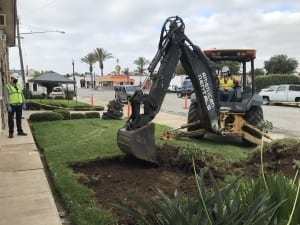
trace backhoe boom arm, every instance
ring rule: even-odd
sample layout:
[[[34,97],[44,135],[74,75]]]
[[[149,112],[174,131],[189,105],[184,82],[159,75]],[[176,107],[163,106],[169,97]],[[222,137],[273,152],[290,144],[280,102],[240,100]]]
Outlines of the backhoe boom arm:
[[[137,91],[130,99],[132,107],[132,113],[125,126],[119,130],[117,139],[118,145],[123,152],[132,154],[138,158],[152,162],[156,162],[156,156],[154,138],[154,126],[151,122],[157,114],[161,107],[177,65],[180,60],[193,85],[196,95],[199,118],[204,129],[212,131],[216,133],[219,132],[219,124],[218,120],[219,112],[218,102],[216,88],[216,77],[214,63],[209,60],[202,52],[200,48],[194,45],[187,37],[184,33],[184,24],[181,18],[177,17],[171,17],[166,20],[161,32],[158,51],[150,64],[149,69],[152,79],[152,85],[149,94],[145,94],[141,91]],[[156,75],[154,71],[160,62],[160,66]],[[143,105],[143,113],[140,112]]]

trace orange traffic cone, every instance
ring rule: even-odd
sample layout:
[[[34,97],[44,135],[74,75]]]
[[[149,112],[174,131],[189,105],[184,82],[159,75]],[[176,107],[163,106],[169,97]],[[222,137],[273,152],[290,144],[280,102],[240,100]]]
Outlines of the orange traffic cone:
[[[95,104],[94,103],[93,94],[91,94],[91,100],[90,98],[91,102],[91,105]]]
[[[185,95],[184,100],[184,107],[182,108],[187,109],[188,107],[188,99],[187,95]]]

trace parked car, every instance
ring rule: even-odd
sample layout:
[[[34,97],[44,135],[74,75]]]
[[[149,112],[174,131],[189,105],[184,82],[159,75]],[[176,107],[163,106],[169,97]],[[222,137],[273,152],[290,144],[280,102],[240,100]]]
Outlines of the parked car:
[[[175,94],[180,87],[181,89],[184,82],[187,78],[187,75],[177,75],[173,77],[170,82],[168,89],[169,92],[175,92]]]
[[[300,107],[300,85],[292,84],[284,84],[280,85],[273,85],[263,89],[259,92],[259,95],[262,96],[263,100],[263,104],[276,103],[294,103],[298,106]]]
[[[119,85],[114,87],[115,95],[115,99],[119,99],[122,102],[128,102],[129,98],[138,90],[143,90],[139,87],[141,86],[133,85]]]
[[[60,97],[65,98],[65,94],[63,88],[61,87],[55,87],[51,90],[53,91],[48,95],[52,98]]]
[[[179,98],[186,97],[190,97],[191,95],[194,91],[194,89],[192,83],[190,79],[186,79],[183,83],[181,88],[177,89],[177,97]]]

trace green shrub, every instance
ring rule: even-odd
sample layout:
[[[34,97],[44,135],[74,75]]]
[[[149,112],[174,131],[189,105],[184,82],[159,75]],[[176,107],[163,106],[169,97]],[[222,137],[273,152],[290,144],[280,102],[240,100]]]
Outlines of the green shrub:
[[[70,117],[72,119],[85,119],[86,118],[85,114],[81,113],[72,113]]]
[[[66,99],[62,96],[54,96],[54,99]]]
[[[100,113],[98,112],[87,112],[85,113],[86,117],[87,118],[100,118]]]
[[[55,112],[59,113],[63,115],[64,120],[69,120],[70,118],[70,113],[71,115],[70,111],[69,111],[65,109],[57,109],[52,111]]]
[[[26,101],[27,109],[30,110],[40,110],[41,109],[41,105],[35,102],[30,102]]]
[[[258,93],[261,89],[271,85],[288,84],[300,84],[300,76],[281,74],[268,74],[270,75],[262,76],[257,76],[255,79],[255,84],[256,90]]]
[[[37,122],[50,121],[63,120],[63,115],[59,113],[55,112],[43,112],[41,113],[34,113],[30,115],[29,120],[33,122]]]
[[[94,110],[97,111],[103,111],[104,110],[104,106],[94,106]]]
[[[32,93],[29,89],[25,88],[23,90],[23,94],[25,98],[26,99],[30,99],[32,97]]]
[[[74,90],[66,89],[64,90],[65,96],[65,98],[70,100],[74,100],[73,99],[75,95],[75,94]]]

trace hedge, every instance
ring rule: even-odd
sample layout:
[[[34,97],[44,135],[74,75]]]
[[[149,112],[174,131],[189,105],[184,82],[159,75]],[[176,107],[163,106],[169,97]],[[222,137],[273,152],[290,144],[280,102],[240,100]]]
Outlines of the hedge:
[[[100,113],[98,112],[87,112],[85,113],[86,117],[87,118],[100,118]]]
[[[71,115],[70,111],[69,111],[65,109],[57,109],[52,111],[55,112],[60,113],[63,117],[64,120],[70,120],[70,113]]]
[[[63,115],[59,113],[55,112],[43,112],[41,113],[32,113],[29,118],[30,121],[33,122],[37,122],[50,121],[63,120]]]
[[[70,117],[72,119],[85,119],[86,117],[86,115],[82,113],[72,113]]]
[[[271,85],[290,84],[300,84],[300,77],[295,75],[281,74],[268,74],[270,75],[260,76],[256,76],[255,79],[255,83],[256,91],[258,92],[262,89],[266,87]]]

